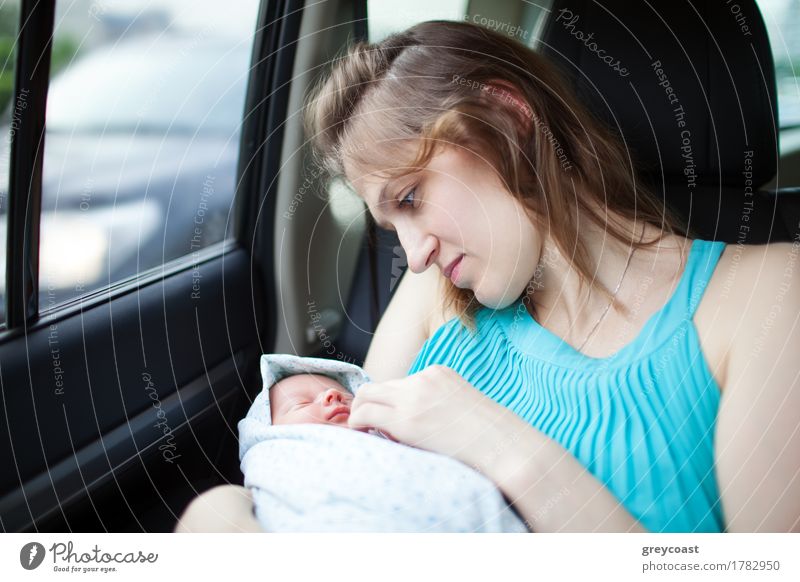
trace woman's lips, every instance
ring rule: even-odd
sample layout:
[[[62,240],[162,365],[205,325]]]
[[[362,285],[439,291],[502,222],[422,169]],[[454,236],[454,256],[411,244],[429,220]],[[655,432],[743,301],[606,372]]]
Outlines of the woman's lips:
[[[449,278],[455,284],[457,283],[460,273],[460,266],[463,259],[464,255],[462,254],[445,269],[444,275]]]
[[[450,278],[453,284],[457,286],[460,275],[460,267],[462,263],[463,255],[457,262],[454,266],[451,271]]]

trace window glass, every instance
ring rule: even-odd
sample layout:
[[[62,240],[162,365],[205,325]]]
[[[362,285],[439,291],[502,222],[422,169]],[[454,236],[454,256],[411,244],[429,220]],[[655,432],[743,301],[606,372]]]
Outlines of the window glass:
[[[780,128],[800,127],[800,0],[757,0],[768,31],[775,65]]]
[[[23,114],[28,105],[23,94],[17,102],[13,102],[13,92],[16,51],[20,4],[18,0],[0,2],[0,131],[2,135],[0,143],[0,322],[5,322],[5,277],[7,233],[8,192],[9,182],[10,146],[15,134],[23,120]]]
[[[199,250],[231,236],[231,216],[241,125],[259,0],[241,0],[223,4],[210,0],[71,1],[57,2],[46,125],[40,254],[40,307],[43,311],[77,296],[94,291],[186,255],[188,264]]]

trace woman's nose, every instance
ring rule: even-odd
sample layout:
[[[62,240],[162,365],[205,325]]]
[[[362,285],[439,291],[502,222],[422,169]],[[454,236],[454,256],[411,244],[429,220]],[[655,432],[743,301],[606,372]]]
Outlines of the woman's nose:
[[[403,248],[406,253],[409,267],[413,273],[419,274],[426,270],[435,260],[436,256],[437,244],[435,237],[433,235],[411,232],[405,229],[398,228],[398,237]]]

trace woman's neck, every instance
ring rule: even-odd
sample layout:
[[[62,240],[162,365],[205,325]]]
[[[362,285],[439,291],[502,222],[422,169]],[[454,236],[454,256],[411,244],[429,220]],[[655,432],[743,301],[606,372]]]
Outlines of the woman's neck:
[[[530,287],[533,291],[529,309],[540,324],[553,330],[573,345],[580,345],[604,319],[615,316],[628,317],[634,296],[641,287],[644,279],[662,284],[675,277],[675,268],[680,269],[687,245],[686,238],[667,236],[650,247],[637,249],[634,243],[653,241],[660,233],[659,228],[629,221],[621,224],[628,242],[624,243],[616,239],[606,230],[591,224],[580,229],[589,256],[590,276],[594,278],[595,285],[581,284],[582,278],[570,261],[573,252],[565,256],[550,237],[545,238],[535,284]],[[601,292],[604,287],[609,294]]]

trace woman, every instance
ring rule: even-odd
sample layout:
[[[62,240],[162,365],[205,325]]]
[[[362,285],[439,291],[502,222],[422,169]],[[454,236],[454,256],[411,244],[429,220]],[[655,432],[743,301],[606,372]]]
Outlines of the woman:
[[[533,531],[797,531],[800,527],[800,330],[800,279],[796,266],[800,243],[743,248],[691,239],[655,198],[640,186],[622,145],[583,109],[545,59],[513,40],[469,23],[427,22],[375,45],[358,44],[339,60],[308,103],[307,123],[321,161],[333,175],[345,175],[380,225],[396,230],[410,265],[376,332],[363,368],[377,383],[363,387],[352,405],[350,426],[384,429],[400,441],[457,458],[493,479]]]

